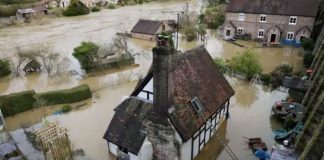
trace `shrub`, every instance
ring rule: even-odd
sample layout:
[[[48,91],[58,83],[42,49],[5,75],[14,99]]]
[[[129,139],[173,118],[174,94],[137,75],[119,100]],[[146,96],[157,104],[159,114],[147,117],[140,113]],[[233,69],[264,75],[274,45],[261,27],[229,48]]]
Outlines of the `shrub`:
[[[115,4],[111,3],[106,7],[109,9],[115,9],[117,6]]]
[[[69,4],[68,8],[62,13],[66,16],[73,16],[84,15],[89,14],[89,8],[85,6],[86,5],[81,2],[82,1],[77,0],[73,0],[70,2],[70,6]]]
[[[74,49],[73,56],[78,59],[78,60],[80,63],[82,68],[86,70],[87,72],[91,70],[95,63],[95,61],[98,57],[97,56],[99,55],[97,55],[99,48],[99,46],[92,42],[82,42],[81,45],[75,48]]]
[[[10,68],[10,66],[9,61],[5,60],[0,60],[0,77],[6,76],[10,74],[11,73]]]
[[[139,4],[143,4],[143,0],[138,0],[137,3]]]
[[[196,36],[196,29],[191,27],[189,27],[185,29],[186,40],[189,42],[190,42],[194,41],[197,37]]]
[[[71,105],[64,105],[62,108],[62,112],[65,113],[70,112],[72,109]]]
[[[290,76],[292,74],[293,68],[290,66],[286,64],[282,64],[284,65],[280,65],[276,67],[274,71],[271,72],[271,83],[274,88],[280,86],[284,77],[286,76]]]
[[[62,8],[54,8],[49,10],[49,14],[52,15],[59,17],[61,17],[63,15],[64,9]]]
[[[19,7],[18,5],[0,5],[0,17],[6,17],[13,16],[15,15],[17,10]]]
[[[226,73],[227,67],[226,63],[225,62],[222,58],[215,58],[214,61],[216,65],[220,72],[224,73],[222,74]]]
[[[305,38],[301,40],[301,44],[304,49],[310,51],[312,51],[314,48],[315,44],[313,39],[309,38]]]
[[[309,68],[311,65],[313,61],[314,57],[314,55],[310,52],[306,52],[304,55],[303,59],[303,63],[305,68]]]
[[[271,77],[270,74],[261,74],[260,80],[261,79],[264,85],[270,85],[271,81]]]
[[[90,89],[88,85],[79,85],[81,86],[73,87],[75,88],[61,90],[45,92],[46,93],[41,93],[37,94],[40,99],[44,99],[47,103],[47,105],[64,104],[68,103],[72,103],[84,100],[92,97],[92,94]]]
[[[0,98],[0,107],[4,115],[5,116],[9,116],[26,111],[32,109],[34,104],[36,101],[35,95],[35,91],[31,90],[29,91],[25,91],[17,93],[13,93],[8,95],[2,96]]]
[[[230,68],[235,72],[245,75],[247,79],[251,79],[255,74],[260,74],[262,71],[262,69],[259,61],[256,54],[251,50],[246,50],[241,54],[237,55],[234,57],[230,59],[229,64]]]
[[[225,15],[223,10],[218,7],[212,6],[208,6],[204,13],[205,14],[202,14],[200,18],[202,22],[206,23],[209,28],[216,29],[224,23],[225,19]]]
[[[94,6],[96,7],[92,7],[92,12],[99,12],[101,10],[100,7]]]

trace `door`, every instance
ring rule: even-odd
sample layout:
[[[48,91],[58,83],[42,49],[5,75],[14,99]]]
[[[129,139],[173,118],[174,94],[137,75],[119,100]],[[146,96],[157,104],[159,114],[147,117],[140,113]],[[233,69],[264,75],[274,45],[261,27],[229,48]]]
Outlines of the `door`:
[[[226,30],[226,36],[230,36],[231,35],[231,31],[230,30]]]
[[[271,43],[275,43],[276,41],[276,34],[271,34],[270,44]]]
[[[300,42],[303,42],[301,41],[307,37],[304,36],[300,36]]]

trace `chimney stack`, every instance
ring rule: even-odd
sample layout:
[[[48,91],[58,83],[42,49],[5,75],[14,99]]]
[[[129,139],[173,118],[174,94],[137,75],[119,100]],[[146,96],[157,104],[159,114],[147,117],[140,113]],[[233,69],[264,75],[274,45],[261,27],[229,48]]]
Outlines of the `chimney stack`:
[[[153,50],[153,109],[154,113],[160,116],[167,116],[168,112],[169,104],[168,105],[169,93],[168,87],[169,73],[171,72],[172,68],[173,60],[172,60],[175,54],[175,50],[171,43],[170,42],[169,36],[165,36],[159,35],[157,38],[157,45]]]

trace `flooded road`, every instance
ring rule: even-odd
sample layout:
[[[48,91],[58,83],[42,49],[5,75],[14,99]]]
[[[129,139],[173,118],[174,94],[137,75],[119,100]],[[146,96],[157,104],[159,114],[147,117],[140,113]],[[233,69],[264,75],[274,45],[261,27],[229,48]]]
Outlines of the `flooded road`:
[[[23,126],[29,126],[41,122],[44,116],[50,121],[57,120],[69,129],[70,136],[74,149],[83,148],[88,159],[98,160],[107,159],[108,155],[107,143],[101,138],[113,115],[113,109],[127,96],[131,93],[137,82],[138,78],[145,75],[152,62],[151,48],[155,46],[154,42],[132,39],[128,39],[129,48],[134,53],[140,53],[134,58],[137,66],[127,67],[98,72],[87,75],[72,76],[68,75],[52,78],[48,78],[46,73],[34,74],[17,78],[6,77],[0,79],[0,95],[31,89],[41,92],[56,89],[69,88],[84,83],[88,84],[94,92],[93,98],[84,102],[73,104],[74,108],[71,112],[63,115],[53,114],[61,106],[56,106],[46,109],[37,109],[6,118],[8,127],[12,132]],[[139,18],[160,19],[176,19],[175,15],[165,14],[161,11],[178,11],[183,7],[184,2],[176,2],[152,3],[140,5],[123,7],[113,10],[105,10],[85,16],[69,18],[56,18],[43,25],[33,25],[21,27],[13,27],[0,29],[0,58],[13,56],[16,47],[31,48],[38,44],[50,44],[55,50],[71,60],[70,70],[75,70],[81,73],[80,65],[72,56],[73,48],[77,46],[83,41],[92,41],[98,43],[109,43],[117,32],[129,31]],[[223,126],[219,133],[228,143],[240,160],[246,160],[255,159],[245,145],[241,144],[244,140],[241,136],[250,137],[262,137],[270,148],[273,144],[272,129],[276,129],[279,125],[276,121],[269,119],[270,113],[270,106],[276,101],[284,98],[287,94],[276,91],[270,91],[266,88],[258,87],[250,87],[248,83],[229,78],[236,93],[231,102],[231,116]],[[264,73],[268,73],[280,64],[291,64],[296,71],[302,67],[302,58],[300,49],[286,47],[282,48],[255,48],[254,50],[258,55]],[[205,45],[212,57],[221,57],[229,59],[245,49],[224,41],[212,30],[208,30],[207,41]],[[211,142],[197,159],[216,159],[225,160],[229,158],[226,152],[219,146],[216,138]],[[201,42],[185,42],[184,38],[180,38],[179,49],[186,50],[204,44]],[[195,1],[190,4],[196,6]],[[248,41],[246,45],[252,45]]]

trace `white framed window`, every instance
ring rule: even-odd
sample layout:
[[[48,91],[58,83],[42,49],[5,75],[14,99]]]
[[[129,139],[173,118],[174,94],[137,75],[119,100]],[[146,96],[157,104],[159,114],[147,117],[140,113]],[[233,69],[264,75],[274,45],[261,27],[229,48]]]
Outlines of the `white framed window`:
[[[244,34],[243,33],[243,28],[239,27],[237,30],[237,34],[240,35]]]
[[[260,20],[259,21],[264,23],[265,21],[266,23],[266,15],[260,15]]]
[[[289,25],[296,25],[297,23],[297,17],[295,16],[291,16],[289,19]]]
[[[238,20],[240,21],[244,21],[245,19],[245,14],[243,13],[239,13],[239,17]]]
[[[260,38],[264,38],[264,30],[263,29],[259,29],[258,32],[257,37]]]
[[[294,38],[294,32],[287,32],[287,40],[293,40]]]

